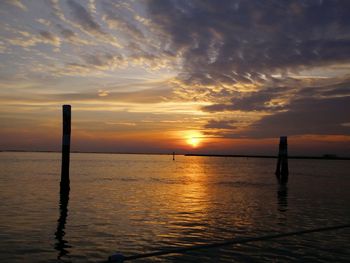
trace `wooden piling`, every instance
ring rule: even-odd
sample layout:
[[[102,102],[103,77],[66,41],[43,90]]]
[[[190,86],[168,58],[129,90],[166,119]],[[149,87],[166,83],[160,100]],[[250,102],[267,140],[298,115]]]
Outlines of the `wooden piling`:
[[[57,242],[55,245],[55,249],[59,251],[57,258],[57,260],[69,253],[69,252],[65,249],[69,247],[64,239],[65,232],[64,231],[68,213],[68,206],[70,186],[69,172],[70,156],[70,148],[71,126],[71,105],[63,105],[62,109],[63,111],[63,122],[62,145],[62,156],[61,171],[60,194],[60,216],[58,220],[57,231],[56,230],[55,235]]]
[[[71,126],[71,106],[69,105],[63,105],[63,125],[62,146],[62,156],[61,177],[61,189],[62,191],[62,186],[65,187],[69,187],[69,175],[70,153],[70,148]]]
[[[282,183],[286,183],[288,179],[289,170],[288,169],[288,159],[287,140],[287,136],[282,136],[280,137],[279,150],[277,164],[276,171],[276,175],[278,180]]]
[[[173,162],[175,159],[175,152],[173,152]]]

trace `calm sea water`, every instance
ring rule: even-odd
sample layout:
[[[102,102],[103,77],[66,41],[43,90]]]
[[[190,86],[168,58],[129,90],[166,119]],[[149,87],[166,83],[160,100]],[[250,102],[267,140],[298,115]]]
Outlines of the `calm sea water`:
[[[0,262],[100,262],[117,251],[126,255],[131,255],[174,247],[201,244],[239,237],[245,237],[350,223],[350,161],[289,160],[290,175],[287,187],[279,186],[274,175],[276,159],[194,157],[177,156],[174,162],[171,156],[141,155],[71,154],[71,183],[67,209],[60,207],[59,183],[60,179],[60,153],[0,153]],[[347,229],[292,237],[213,249],[207,249],[180,255],[172,255],[140,260],[135,262],[341,262],[350,262],[350,231]]]

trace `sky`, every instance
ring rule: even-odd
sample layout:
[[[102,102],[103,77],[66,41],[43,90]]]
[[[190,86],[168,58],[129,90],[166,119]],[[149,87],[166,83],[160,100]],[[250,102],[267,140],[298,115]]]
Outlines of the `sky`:
[[[321,155],[325,154],[350,155],[350,1],[346,0],[176,0],[137,0],[122,1],[99,0],[0,0],[0,150],[60,150],[62,131],[62,104],[72,104],[72,151],[162,153],[263,154],[277,154],[279,136],[288,136],[289,153],[297,155]]]

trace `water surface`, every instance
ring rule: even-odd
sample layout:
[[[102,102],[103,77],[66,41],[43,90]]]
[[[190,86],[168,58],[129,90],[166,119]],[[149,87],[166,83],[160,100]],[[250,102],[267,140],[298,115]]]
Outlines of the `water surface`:
[[[237,237],[261,235],[349,223],[350,219],[350,196],[349,161],[329,160],[289,160],[290,174],[287,186],[279,186],[274,175],[276,159],[200,157],[177,156],[173,162],[171,155],[71,154],[71,181],[69,195],[60,200],[60,153],[10,153],[2,152],[0,156],[0,258],[2,262],[97,262],[103,260],[116,251],[129,255],[174,247],[213,242]],[[350,262],[350,230],[339,230],[280,239],[188,253],[184,255],[172,255],[140,260],[139,262],[286,262]]]

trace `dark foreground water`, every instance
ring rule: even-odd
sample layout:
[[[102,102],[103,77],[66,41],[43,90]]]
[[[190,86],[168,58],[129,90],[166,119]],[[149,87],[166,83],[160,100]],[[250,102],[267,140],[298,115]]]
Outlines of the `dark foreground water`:
[[[64,199],[60,209],[59,183],[60,179],[60,155],[55,153],[0,153],[0,262],[100,262],[116,251],[129,255],[180,246],[200,244],[238,237],[245,237],[350,223],[350,161],[312,160],[289,160],[290,175],[287,187],[279,186],[274,175],[276,159],[193,157],[178,156],[174,162],[171,156],[89,154],[71,154],[71,181],[69,199]],[[304,235],[213,249],[207,249],[182,255],[172,255],[140,260],[135,262],[322,262],[350,262],[350,229]]]

